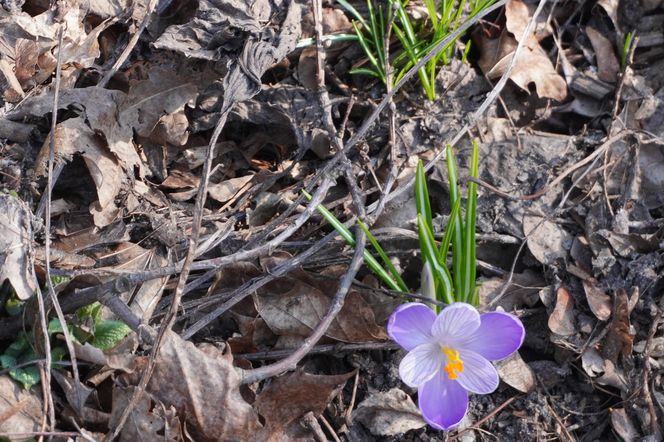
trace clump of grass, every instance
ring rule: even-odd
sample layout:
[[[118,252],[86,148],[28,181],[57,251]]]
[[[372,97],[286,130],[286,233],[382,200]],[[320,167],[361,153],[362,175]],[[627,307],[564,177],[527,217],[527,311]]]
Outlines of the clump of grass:
[[[387,6],[376,6],[372,0],[367,0],[368,18],[364,18],[347,0],[336,1],[354,17],[353,25],[358,41],[368,60],[369,67],[352,69],[352,73],[373,76],[387,85],[387,72],[393,68],[395,73],[391,78],[394,86],[416,63],[424,57],[439,43],[458,29],[464,20],[471,19],[492,5],[497,0],[442,0],[437,5],[435,0],[424,0],[428,18],[419,22],[411,18],[407,11],[408,0],[387,0]],[[432,101],[436,99],[435,79],[441,64],[448,64],[452,58],[459,36],[448,44],[445,49],[440,52],[418,71],[418,78],[428,99]],[[385,51],[386,33],[391,31],[396,35],[397,44],[394,51]],[[462,56],[464,60],[471,45],[467,44]],[[391,60],[385,55],[389,52],[395,54]]]

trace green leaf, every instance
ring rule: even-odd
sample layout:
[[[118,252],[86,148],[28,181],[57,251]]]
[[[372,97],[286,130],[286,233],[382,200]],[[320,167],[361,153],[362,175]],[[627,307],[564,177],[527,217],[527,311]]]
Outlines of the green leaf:
[[[124,322],[115,320],[105,320],[96,325],[92,345],[103,350],[107,350],[112,348],[128,335],[131,331],[130,327],[125,324]]]
[[[349,3],[345,0],[337,0],[338,3],[345,9],[352,14],[354,18],[361,22],[364,27],[367,28],[366,22],[359,12]]]
[[[7,299],[5,305],[5,309],[10,316],[16,316],[20,314],[23,310],[25,303],[26,302],[21,300],[14,294]]]
[[[98,301],[78,309],[76,312],[76,314],[79,320],[84,321],[87,319],[92,319],[97,324],[101,319],[102,310],[102,306]]]
[[[10,356],[6,354],[2,354],[4,355],[0,355],[0,366],[4,369],[6,369],[16,365],[17,364],[16,359],[15,357]]]
[[[417,213],[422,216],[430,230],[433,231],[432,213],[430,205],[430,200],[423,165],[421,160],[419,160],[416,169],[415,192]]]
[[[50,321],[49,321],[47,329],[49,335],[57,333],[64,333],[64,331],[59,319],[55,318]]]
[[[39,369],[36,365],[32,365],[20,368],[10,368],[20,364],[35,360],[38,358],[31,345],[27,334],[21,333],[17,338],[6,350],[4,354],[0,356],[0,363],[4,369],[10,369],[9,373],[10,377],[19,382],[23,385],[25,389],[29,389],[40,381]]]
[[[434,277],[431,265],[427,260],[422,267],[420,285],[420,289],[422,296],[435,300],[436,300],[435,278]]]
[[[401,276],[397,270],[394,266],[392,262],[376,239],[371,233],[366,225],[362,221],[358,219],[358,224],[363,231],[374,248],[381,258],[385,266],[389,271],[394,279],[398,284],[401,291],[406,292],[408,291],[408,288]]]
[[[452,235],[457,224],[458,216],[460,209],[461,201],[458,199],[455,204],[452,208],[440,247],[439,258],[442,262],[446,263],[449,250],[450,242],[452,238]]]
[[[344,239],[349,246],[354,247],[356,246],[356,242],[354,236],[346,226],[342,223],[326,208],[323,205],[319,204],[315,207],[320,213]],[[363,252],[364,261],[389,288],[396,291],[403,291],[399,285],[371,254],[365,249]],[[308,200],[312,200],[312,196],[304,190],[302,192]]]
[[[21,383],[26,390],[28,390],[33,386],[40,382],[40,377],[39,368],[35,365],[32,365],[21,368],[14,369],[9,371],[9,375],[15,380]]]
[[[474,298],[476,281],[476,231],[475,233],[476,224],[477,186],[476,182],[468,181],[467,198],[466,219],[463,238],[464,242],[464,248],[463,252],[464,258],[464,263],[462,273],[464,279],[463,284],[466,290],[463,294],[464,300],[470,301]],[[479,148],[477,140],[473,140],[472,145],[472,149],[470,171],[470,176],[474,178],[478,178],[479,158]]]
[[[432,272],[437,283],[436,285],[440,287],[440,291],[437,290],[437,300],[441,300],[449,304],[454,302],[454,295],[451,278],[449,271],[445,265],[439,262],[437,254],[437,247],[432,233],[428,228],[426,223],[420,214],[418,214],[418,234],[420,241],[420,247],[423,258],[423,264],[428,263],[431,267]]]
[[[454,280],[454,287],[456,295],[462,298],[464,291],[462,286],[463,250],[463,225],[461,221],[460,213],[458,213],[452,234],[453,269],[452,273]],[[449,181],[449,185],[450,203],[452,207],[456,206],[460,200],[458,184],[456,163],[451,145],[447,145],[446,150],[446,159]]]

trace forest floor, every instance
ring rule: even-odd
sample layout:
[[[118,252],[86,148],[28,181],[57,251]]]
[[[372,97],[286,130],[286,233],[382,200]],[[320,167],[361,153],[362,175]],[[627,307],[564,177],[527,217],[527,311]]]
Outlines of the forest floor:
[[[0,439],[25,440],[53,437],[57,440],[388,441],[480,440],[661,441],[664,422],[664,30],[664,3],[660,0],[497,1],[495,11],[476,19],[450,52],[454,55],[435,75],[436,100],[427,100],[417,77],[385,87],[379,79],[349,71],[370,66],[358,41],[315,42],[317,37],[354,33],[352,14],[337,1],[143,0],[78,1],[2,0],[0,8],[0,218]],[[502,381],[496,393],[471,397],[469,412],[458,430],[434,431],[420,418],[415,390],[401,382],[397,367],[405,354],[385,333],[387,318],[401,302],[418,299],[421,270],[413,180],[418,159],[426,164],[436,237],[441,238],[451,209],[444,147],[454,146],[462,188],[468,183],[471,140],[480,145],[477,215],[477,255],[481,310],[503,310],[519,316],[527,331],[520,352],[496,364]],[[364,220],[402,274],[412,293],[387,291],[315,208],[320,202],[351,228],[357,218]],[[422,19],[423,3],[411,1],[406,8],[415,21]],[[350,1],[360,14],[369,14],[365,1]],[[388,46],[398,55],[398,43],[393,35]]]

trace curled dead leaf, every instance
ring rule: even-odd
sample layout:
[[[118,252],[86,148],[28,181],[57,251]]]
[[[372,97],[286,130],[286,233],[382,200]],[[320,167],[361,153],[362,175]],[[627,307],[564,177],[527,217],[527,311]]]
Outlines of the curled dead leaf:
[[[353,412],[352,417],[353,421],[362,423],[372,434],[380,436],[393,436],[404,433],[408,431],[425,427],[426,423],[423,419],[420,411],[409,395],[397,388],[384,392],[371,392],[366,399],[361,402]]]
[[[0,193],[0,282],[9,281],[19,299],[25,300],[31,297],[37,288],[36,279],[34,272],[34,253],[32,247],[33,236],[32,238],[31,213],[27,206],[19,199],[8,194]]]
[[[296,270],[267,284],[254,295],[254,301],[257,310],[273,332],[278,335],[292,335],[304,337],[309,336],[327,312],[339,281],[327,277],[314,275],[302,270]],[[357,343],[388,339],[384,330],[376,324],[373,312],[358,290],[351,288],[341,311],[331,324],[325,336],[344,342]]]
[[[496,367],[500,377],[500,379],[512,387],[526,394],[535,388],[536,382],[535,376],[533,371],[523,360],[518,352],[517,352],[507,358],[496,363]]]
[[[621,288],[614,293],[613,316],[609,326],[609,331],[603,343],[602,352],[603,356],[615,364],[619,355],[626,357],[631,355],[634,337],[630,331],[630,317],[629,302],[627,294],[625,290]]]
[[[176,334],[169,331],[165,335],[157,357],[154,372],[146,390],[168,407],[173,406],[181,418],[186,419],[189,431],[200,441],[238,440],[252,440],[261,427],[256,414],[250,405],[243,399],[239,389],[241,380],[239,375],[232,363],[232,356],[226,353],[213,356],[196,347],[193,343],[185,341]],[[138,374],[126,376],[128,380],[134,382],[138,381]]]
[[[273,380],[256,398],[255,408],[266,421],[264,429],[252,440],[282,440],[284,434],[292,424],[299,425],[297,419],[310,412],[317,416],[323,412],[330,401],[337,395],[348,379],[354,376],[355,372],[339,375],[315,375],[306,373],[301,369]]]
[[[548,320],[548,326],[550,330],[559,335],[564,336],[569,336],[576,333],[576,329],[574,317],[574,301],[572,297],[566,289],[560,286],[557,291],[557,298],[555,307]]]
[[[507,2],[505,10],[506,26],[499,39],[490,39],[480,32],[475,35],[482,53],[479,62],[481,69],[489,79],[496,79],[503,75],[512,61],[518,42],[525,30],[530,19],[528,8],[521,0],[512,0]],[[563,101],[567,96],[567,85],[563,77],[556,70],[546,52],[542,49],[534,35],[530,34],[528,39],[513,67],[510,78],[516,84],[525,91],[529,91],[529,84],[534,83],[538,96]]]
[[[599,287],[594,279],[583,280],[583,286],[590,309],[597,318],[603,321],[607,320],[611,315],[611,298]]]
[[[557,259],[567,257],[567,251],[572,247],[573,237],[566,230],[556,223],[540,216],[532,215],[524,215],[523,222],[523,227],[524,233],[527,237],[527,244],[529,249],[535,258],[543,264],[551,264]]]

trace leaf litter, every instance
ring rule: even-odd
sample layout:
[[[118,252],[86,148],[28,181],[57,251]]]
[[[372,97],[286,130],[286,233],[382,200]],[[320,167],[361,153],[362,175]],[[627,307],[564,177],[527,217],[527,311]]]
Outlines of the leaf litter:
[[[50,393],[58,404],[54,432],[93,434],[97,440],[118,429],[122,440],[309,440],[317,436],[353,440],[439,438],[440,434],[424,428],[411,391],[398,380],[396,367],[403,354],[394,351],[384,331],[387,314],[400,299],[379,289],[363,269],[318,345],[296,366],[269,365],[295,356],[332,307],[353,251],[332,240],[307,253],[330,229],[315,216],[289,232],[306,211],[298,192],[339,153],[322,121],[328,114],[347,139],[357,133],[383,93],[378,84],[347,72],[362,56],[353,42],[326,44],[325,84],[332,100],[328,109],[319,105],[316,47],[295,48],[299,39],[315,37],[314,16],[303,3],[274,1],[91,2],[47,8],[43,1],[3,2],[0,11],[0,204],[0,315],[3,352],[23,329],[40,339],[38,329],[14,311],[37,318],[36,287],[46,287],[44,235],[52,236],[51,270],[65,277],[56,290],[71,323],[86,331],[94,320],[82,307],[98,300],[104,320],[124,321],[134,332],[75,345],[83,382],[76,386],[66,365],[55,368]],[[455,134],[497,80],[511,67],[510,81],[474,129],[482,138],[478,231],[482,305],[519,314],[527,329],[524,351],[498,364],[503,385],[494,395],[474,399],[468,419],[504,440],[546,438],[595,440],[658,437],[652,428],[662,421],[661,291],[663,98],[662,42],[656,26],[664,6],[656,1],[548,2],[529,35],[523,35],[535,13],[534,2],[510,0],[502,11],[475,26],[467,64],[455,61],[439,71],[441,99],[432,103],[421,101],[418,88],[406,85],[394,98],[395,139],[386,112],[369,131],[366,141],[347,153],[357,187],[369,204],[379,200],[393,166],[400,170],[394,191],[407,182],[418,157],[431,159]],[[152,337],[173,297],[178,263],[182,263],[190,235],[198,187],[210,178],[198,251],[175,325],[155,355],[154,373],[142,391],[139,380],[149,361]],[[47,421],[40,384],[26,390],[7,372],[2,375],[1,434],[43,432]],[[420,274],[410,196],[389,202],[378,223],[390,254],[411,282]],[[347,177],[338,176],[324,203],[342,220],[355,215]],[[321,12],[323,33],[352,33],[351,16],[329,3]],[[56,148],[50,232],[44,232],[42,208],[51,138]],[[209,138],[220,117],[228,117],[212,157],[210,176],[200,176]],[[446,177],[433,173],[435,214],[449,213]],[[49,133],[58,54],[62,70],[55,133]],[[179,336],[211,313],[217,315],[188,342]],[[271,375],[245,386],[243,380],[264,368],[276,367]],[[464,165],[469,141],[463,138],[455,146]],[[458,436],[474,440],[482,434],[468,426]],[[112,68],[125,46],[132,50],[124,63]],[[627,33],[637,30],[634,48],[625,46]],[[287,272],[274,276],[275,263],[290,265]],[[133,407],[132,417],[119,428],[122,413]],[[289,239],[266,243],[285,232]]]

